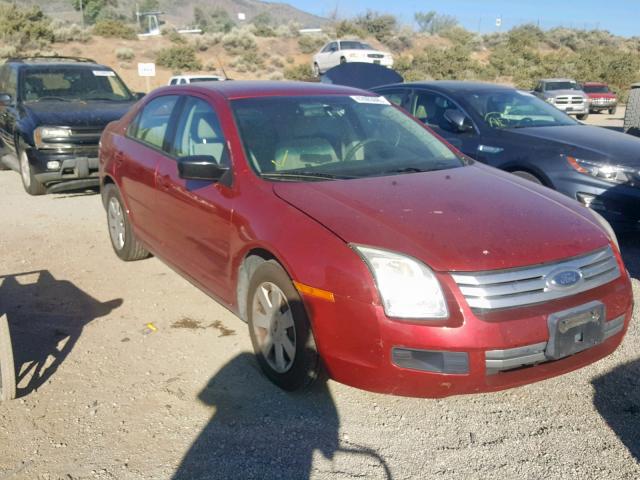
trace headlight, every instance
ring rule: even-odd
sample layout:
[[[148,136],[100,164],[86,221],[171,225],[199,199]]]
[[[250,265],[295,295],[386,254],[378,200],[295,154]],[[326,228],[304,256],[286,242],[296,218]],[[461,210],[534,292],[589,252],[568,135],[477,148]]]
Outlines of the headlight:
[[[424,264],[410,257],[384,250],[368,247],[353,245],[354,249],[359,253],[373,274],[387,317],[406,318],[424,318],[443,319],[448,317],[448,311],[445,299],[440,284],[432,271]]]
[[[604,162],[589,161],[567,156],[566,158],[570,166],[580,173],[587,174],[602,180],[617,184],[625,184],[634,187],[640,186],[640,170],[629,167],[618,165],[614,165]]]
[[[619,251],[619,245],[617,237],[613,229],[607,220],[601,215],[595,211],[591,209],[589,209],[590,212],[599,224],[605,231],[611,240],[616,246]]]
[[[551,104],[554,104],[555,103],[555,99],[554,97],[550,97],[546,99],[546,103],[547,102]]]
[[[69,128],[61,127],[39,127],[34,130],[34,142],[37,148],[48,146],[44,144],[53,143],[64,143],[71,135],[71,131]]]

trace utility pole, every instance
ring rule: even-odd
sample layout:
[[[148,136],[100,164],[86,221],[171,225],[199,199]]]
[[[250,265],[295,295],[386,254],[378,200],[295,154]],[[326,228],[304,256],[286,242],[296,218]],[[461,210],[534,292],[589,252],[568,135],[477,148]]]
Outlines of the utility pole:
[[[80,0],[80,5],[81,21],[82,27],[84,30],[85,26],[84,16],[83,5],[83,0]]]

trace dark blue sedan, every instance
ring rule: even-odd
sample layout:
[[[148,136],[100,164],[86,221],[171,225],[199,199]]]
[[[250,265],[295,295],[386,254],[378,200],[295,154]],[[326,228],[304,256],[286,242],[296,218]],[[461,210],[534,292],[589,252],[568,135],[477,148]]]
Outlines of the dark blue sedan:
[[[598,211],[620,230],[640,228],[640,139],[603,128],[584,125],[530,94],[505,86],[490,84],[456,81],[435,81],[388,85],[372,89],[414,115],[464,153],[477,160],[555,189]]]

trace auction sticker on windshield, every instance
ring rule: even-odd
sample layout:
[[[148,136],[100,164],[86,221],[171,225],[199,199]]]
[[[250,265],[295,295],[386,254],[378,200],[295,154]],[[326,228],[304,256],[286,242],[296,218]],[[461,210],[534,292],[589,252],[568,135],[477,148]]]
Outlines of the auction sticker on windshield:
[[[93,72],[94,76],[103,77],[110,77],[115,76],[115,73],[113,71],[99,70],[94,70]]]
[[[358,103],[365,104],[391,105],[389,101],[384,97],[380,96],[376,97],[370,96],[351,96],[352,99]]]

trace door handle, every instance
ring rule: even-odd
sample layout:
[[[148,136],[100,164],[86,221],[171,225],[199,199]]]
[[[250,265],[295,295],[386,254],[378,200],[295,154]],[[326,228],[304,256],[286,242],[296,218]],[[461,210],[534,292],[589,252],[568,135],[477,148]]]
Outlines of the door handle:
[[[120,151],[116,151],[114,155],[114,159],[117,165],[121,165],[124,161],[124,154]]]
[[[170,188],[170,184],[171,184],[169,177],[167,175],[163,175],[161,176],[157,176],[157,184],[160,189],[167,190]]]

